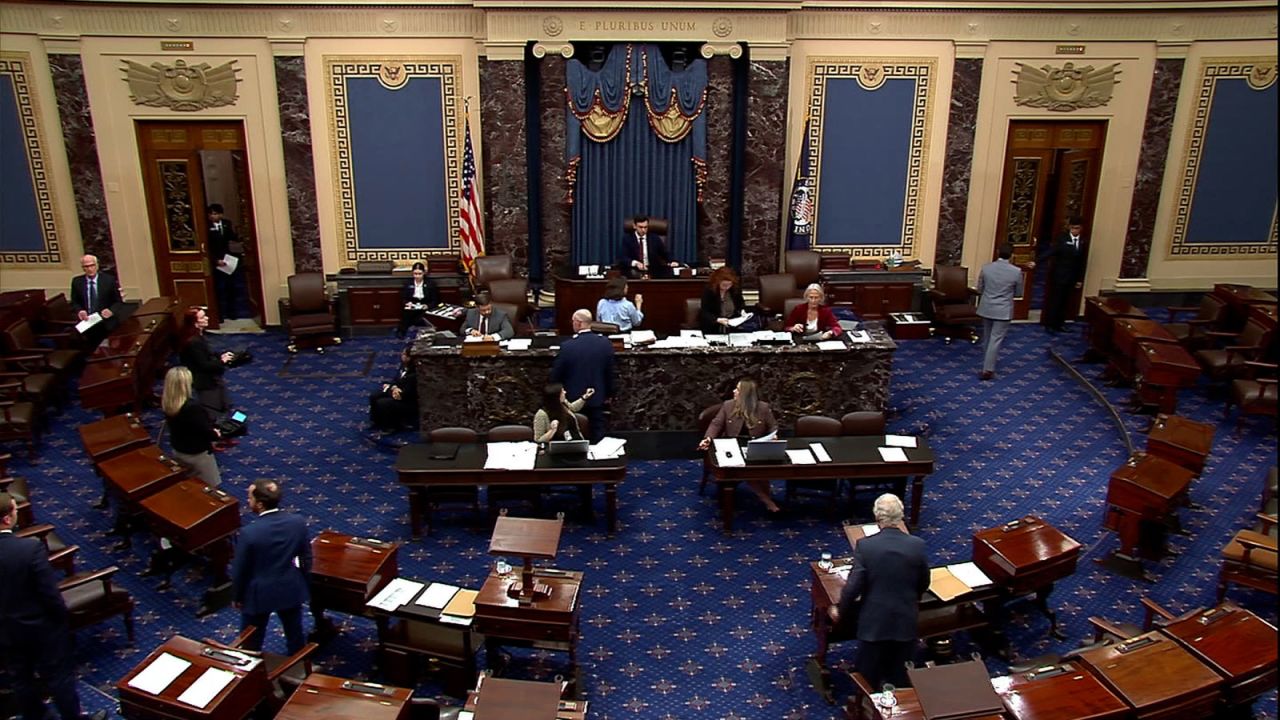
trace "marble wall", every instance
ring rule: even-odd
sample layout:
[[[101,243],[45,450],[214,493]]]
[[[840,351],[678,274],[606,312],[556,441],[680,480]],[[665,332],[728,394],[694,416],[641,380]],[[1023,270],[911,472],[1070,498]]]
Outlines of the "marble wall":
[[[979,58],[972,59],[956,58],[954,67],[941,200],[940,204],[937,243],[933,262],[937,265],[957,265],[961,263],[971,171],[973,162],[973,148],[983,61]]]
[[[84,79],[82,58],[78,55],[50,54],[48,58],[70,171],[78,222],[85,252],[96,255],[104,268],[114,267],[115,259],[106,207],[103,180],[97,152],[95,136]]]
[[[323,270],[316,198],[316,185],[312,152],[310,122],[304,57],[275,57],[274,61],[283,145],[292,242],[296,272],[317,272]]]
[[[1185,61],[1181,59],[1156,59],[1148,107],[1120,271],[1120,278],[1137,278],[1146,276],[1152,245],[1154,227],[1180,85]]]
[[[564,92],[567,83],[565,57],[549,54],[538,62],[540,78],[541,144],[542,159],[541,174],[541,209],[544,277],[548,286],[554,286],[554,272],[569,265],[571,260],[571,208],[568,201],[568,187],[565,181],[566,106]]]
[[[781,232],[781,205],[786,145],[786,120],[788,85],[788,61],[751,61],[748,92],[747,141],[745,156],[743,244],[741,271],[748,287],[755,286],[754,278],[759,275],[777,272],[780,264],[779,251]]]
[[[704,110],[707,126],[707,176],[698,215],[698,255],[703,258],[726,258],[731,212],[731,162],[733,138],[733,60],[726,56],[715,56],[707,61],[708,77],[707,103]]]
[[[526,102],[526,87],[523,61],[480,59],[480,114],[483,131],[482,150],[485,214],[488,220],[486,231],[487,252],[491,254],[508,254],[512,256],[516,271],[525,274],[529,266],[528,243],[528,202]]]

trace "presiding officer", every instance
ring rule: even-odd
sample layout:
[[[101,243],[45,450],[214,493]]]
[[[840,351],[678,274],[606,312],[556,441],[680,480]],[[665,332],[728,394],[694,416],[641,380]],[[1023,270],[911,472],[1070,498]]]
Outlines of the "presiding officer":
[[[877,498],[873,506],[873,513],[880,532],[860,540],[855,544],[853,567],[838,603],[829,608],[829,614],[834,623],[856,614],[856,637],[859,642],[856,668],[875,689],[888,682],[900,687],[909,685],[905,663],[912,660],[918,638],[918,604],[931,579],[924,540],[907,533],[903,520],[904,510],[902,501],[895,495],[886,493]]]
[[[260,478],[251,484],[248,501],[249,509],[260,517],[241,530],[232,568],[235,604],[242,612],[242,631],[252,625],[256,630],[243,645],[245,649],[257,651],[261,648],[271,613],[278,614],[286,636],[287,653],[291,656],[305,645],[302,622],[302,606],[309,598],[308,579],[312,562],[311,546],[306,523],[301,516],[279,510],[283,493],[278,482]]]

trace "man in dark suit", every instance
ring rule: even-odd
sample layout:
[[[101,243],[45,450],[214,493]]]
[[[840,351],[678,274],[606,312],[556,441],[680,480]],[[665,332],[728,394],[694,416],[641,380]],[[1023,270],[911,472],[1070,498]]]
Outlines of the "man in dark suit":
[[[220,318],[224,320],[240,317],[237,301],[241,280],[245,277],[242,263],[245,249],[243,244],[238,238],[231,223],[223,215],[225,210],[221,204],[215,203],[208,206],[207,211],[209,222],[209,251],[210,259],[214,267],[213,276]],[[226,260],[227,254],[235,257],[237,261],[234,271],[229,274],[223,270],[229,266]]]
[[[875,500],[873,511],[880,532],[860,540],[855,546],[853,567],[838,603],[828,610],[833,621],[840,622],[841,617],[852,618],[856,612],[856,637],[859,641],[857,668],[875,689],[885,682],[901,687],[908,684],[905,663],[912,660],[918,637],[918,604],[922,594],[929,588],[930,574],[924,540],[907,533],[903,520],[903,504],[897,496],[885,493]]]
[[[303,647],[305,640],[302,624],[302,605],[309,600],[308,580],[312,559],[310,540],[305,521],[296,514],[282,512],[279,507],[283,492],[275,480],[259,479],[251,484],[248,501],[250,510],[260,517],[241,530],[232,567],[235,604],[242,612],[242,630],[250,625],[257,629],[244,645],[246,649],[261,650],[266,626],[273,612],[278,615],[285,633],[288,654],[293,654]]]
[[[618,263],[619,268],[627,277],[636,278],[647,276],[657,278],[672,277],[672,269],[679,264],[672,262],[664,238],[648,232],[649,224],[647,216],[638,216],[633,219],[634,232],[625,235],[620,246]]]
[[[1068,231],[1058,237],[1043,259],[1051,259],[1042,323],[1050,332],[1063,332],[1069,304],[1075,290],[1081,288],[1084,277],[1086,256],[1083,242],[1083,226],[1080,218],[1072,217],[1068,222]],[[1069,311],[1074,315],[1074,308]]]
[[[461,329],[464,335],[468,337],[481,337],[487,340],[506,340],[514,336],[514,330],[509,315],[505,312],[494,307],[488,291],[481,291],[475,297],[475,307],[468,310],[465,316]]]
[[[91,314],[98,313],[103,320],[84,332],[84,336],[91,347],[96,347],[120,321],[116,316],[124,302],[117,279],[112,274],[100,271],[98,259],[93,255],[85,255],[81,262],[84,273],[72,279],[70,291],[70,305],[80,321],[87,319]]]
[[[607,401],[613,394],[615,385],[614,351],[612,344],[606,337],[590,330],[592,315],[589,310],[579,309],[572,315],[573,337],[563,343],[552,367],[551,381],[563,384],[567,397],[582,397],[589,388],[595,391],[587,400],[583,410],[588,420],[589,440],[597,444],[606,434],[604,409]]]
[[[23,720],[43,720],[45,712],[40,683],[53,698],[55,707],[62,720],[78,720],[83,716],[75,685],[74,660],[66,606],[59,590],[57,577],[49,563],[46,547],[36,538],[17,538],[13,533],[17,523],[17,501],[7,493],[0,493],[0,586],[0,658],[12,684]],[[100,711],[92,717],[99,720],[105,716],[105,711]]]
[[[407,347],[401,353],[400,365],[395,376],[381,385],[380,390],[370,395],[370,419],[375,428],[384,433],[396,432],[406,426],[415,427],[418,412],[417,393],[417,380],[413,362]]]

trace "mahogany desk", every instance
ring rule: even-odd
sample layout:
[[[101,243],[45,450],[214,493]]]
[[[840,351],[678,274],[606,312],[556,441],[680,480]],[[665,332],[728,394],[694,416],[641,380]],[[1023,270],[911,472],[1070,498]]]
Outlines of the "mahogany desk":
[[[123,677],[116,685],[122,716],[131,720],[239,720],[248,716],[261,701],[268,697],[271,691],[264,662],[260,662],[246,670],[238,666],[204,654],[206,649],[222,650],[181,636],[174,636],[166,641]],[[157,696],[129,686],[128,682],[145,669],[164,652],[191,663],[188,667]],[[179,697],[209,668],[234,672],[235,678],[203,709],[178,701]]]
[[[748,462],[742,467],[721,467],[713,446],[708,452],[710,475],[717,482],[723,528],[726,533],[732,532],[734,509],[734,488],[737,483],[748,480],[830,480],[834,482],[841,478],[878,480],[911,477],[910,526],[918,525],[923,493],[924,477],[933,471],[934,455],[924,439],[917,437],[917,448],[903,448],[908,462],[884,462],[877,449],[885,444],[883,436],[845,436],[837,437],[787,438],[788,449],[808,448],[811,443],[822,443],[833,462],[804,465],[795,465],[788,462]]]
[[[336,634],[336,627],[323,615],[327,609],[357,616],[370,616],[366,603],[398,576],[398,555],[399,543],[381,541],[371,538],[360,538],[330,530],[323,530],[314,537],[311,544],[313,558],[310,576],[310,604],[318,635]]]
[[[703,292],[708,286],[708,277],[627,280],[627,298],[633,300],[635,294],[643,295],[644,321],[640,328],[654,331],[659,335],[678,335],[686,319],[686,300],[693,299],[700,300]],[[594,312],[598,302],[603,297],[607,280],[564,278],[556,276],[555,281],[555,306],[557,331],[565,335],[573,335],[572,314],[576,309],[585,308]]]
[[[1175,415],[1160,414],[1156,418],[1149,432],[1146,448],[1148,453],[1175,463],[1193,472],[1198,476],[1202,473],[1208,456],[1212,448],[1215,426]]]
[[[82,425],[78,428],[83,447],[95,466],[95,470],[101,472],[98,467],[101,462],[152,444],[150,434],[135,414],[125,413]]]
[[[478,689],[470,692],[463,710],[475,712],[474,720],[585,720],[587,701],[563,701],[561,687],[556,683],[515,680],[486,676],[479,682]]]
[[[431,583],[424,583],[424,588],[408,602],[391,612],[375,608],[369,608],[376,618],[379,635],[379,666],[393,682],[412,686],[418,684],[418,660],[425,661],[428,671],[441,673],[441,687],[448,694],[458,697],[466,696],[477,675],[476,652],[480,638],[474,628],[474,623],[462,625],[440,621],[440,610],[417,604],[418,597],[425,592]]]
[[[1110,357],[1113,351],[1114,322],[1119,319],[1149,319],[1145,312],[1128,301],[1118,297],[1105,297],[1094,296],[1085,299],[1084,316],[1088,331],[1089,348],[1086,353],[1089,359],[1105,359]]]
[[[80,378],[79,393],[82,407],[87,410],[102,410],[106,415],[122,407],[131,406],[135,412],[141,411],[145,394],[142,387],[141,377],[137,371],[135,357],[119,357],[86,364]]]
[[[420,537],[427,506],[425,489],[432,486],[465,485],[604,485],[607,529],[610,534],[617,531],[617,485],[624,480],[626,473],[626,458],[593,461],[577,456],[538,454],[534,470],[492,470],[484,468],[487,452],[485,443],[459,444],[452,460],[432,460],[430,444],[413,444],[402,447],[395,464],[400,482],[408,487],[412,536]]]
[[[1050,619],[1050,635],[1062,638],[1057,628],[1056,615],[1050,608],[1047,601],[1056,581],[1072,575],[1076,570],[1080,544],[1051,525],[1035,516],[1028,516],[1004,525],[980,531],[973,536],[972,561],[1005,592],[998,605],[1003,605],[1006,600],[1035,592],[1037,607]]]
[[[1113,347],[1109,360],[1108,371],[1125,382],[1132,382],[1138,372],[1137,357],[1141,351],[1139,344],[1144,343],[1159,343],[1177,345],[1177,340],[1161,324],[1151,320],[1125,318],[1116,320],[1113,325]]]
[[[1119,560],[1135,563],[1138,555],[1155,560],[1164,555],[1164,523],[1179,506],[1188,504],[1188,494],[1193,472],[1156,456],[1139,453],[1113,472],[1108,485],[1105,528],[1118,531],[1120,539]],[[1130,567],[1127,572],[1132,573],[1137,569]]]
[[[107,491],[117,496],[130,508],[146,497],[169,487],[190,475],[190,470],[176,460],[164,454],[158,446],[150,444],[100,462],[98,467]]]
[[[196,614],[202,616],[223,607],[232,599],[232,586],[227,567],[232,555],[231,539],[240,526],[239,501],[224,491],[210,487],[197,479],[185,479],[142,500],[140,505],[156,535],[170,541],[175,549],[191,554],[202,552],[208,556],[212,575],[212,584],[205,594],[203,604]],[[162,551],[153,557],[153,572],[172,572],[172,566]]]
[[[1192,355],[1183,346],[1157,342],[1140,342],[1134,360],[1136,395],[1138,403],[1143,406],[1154,406],[1162,413],[1172,413],[1176,411],[1178,389],[1185,387],[1194,387],[1200,375],[1201,367]]]
[[[1221,679],[1217,673],[1176,642],[1159,631],[1152,631],[1118,644],[1106,646],[1083,652],[1079,656],[1082,663],[1113,692],[1131,706],[1139,720],[1182,720],[1211,717],[1220,695]]]
[[[1078,662],[1072,661],[1060,665],[1041,668],[1034,671],[992,678],[992,685],[1002,700],[1009,715],[1016,720],[1076,720],[1083,717],[1092,720],[1118,720],[1131,716],[1130,707]]]
[[[1160,629],[1202,662],[1212,668],[1225,679],[1222,693],[1228,706],[1245,706],[1263,694],[1277,687],[1277,632],[1275,628],[1249,611],[1230,604],[1225,604],[1169,624]]]
[[[582,588],[584,575],[581,571],[556,570],[554,575],[547,574],[547,570],[535,570],[535,582],[550,587],[550,596],[536,599],[526,605],[510,595],[509,588],[520,580],[520,574],[514,571],[503,576],[491,571],[482,586],[475,602],[475,630],[485,637],[487,662],[492,666],[499,655],[499,647],[504,644],[568,652],[571,669],[576,676],[578,669],[576,654],[579,631],[580,605],[578,601]],[[575,691],[580,691],[582,683],[574,682]]]
[[[276,720],[409,720],[412,690],[396,687],[373,684],[339,678],[319,673],[311,673],[296,690],[275,716]]]

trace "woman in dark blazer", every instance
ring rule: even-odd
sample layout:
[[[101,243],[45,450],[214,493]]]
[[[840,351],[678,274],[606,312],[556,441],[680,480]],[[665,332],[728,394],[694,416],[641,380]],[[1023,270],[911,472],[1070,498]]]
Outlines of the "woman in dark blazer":
[[[722,266],[711,274],[707,287],[703,293],[699,318],[701,330],[705,334],[730,332],[728,320],[742,314],[746,307],[741,291],[739,278],[731,268]]]
[[[706,434],[698,446],[702,450],[710,449],[713,438],[735,438],[744,436],[752,439],[762,437],[777,430],[777,423],[768,404],[757,399],[757,385],[753,380],[743,379],[735,386],[733,399],[723,403],[719,411],[708,427]],[[770,512],[778,512],[780,508],[771,498],[769,480],[750,480],[745,483],[761,500]]]
[[[410,326],[419,324],[425,311],[436,307],[440,304],[438,289],[434,282],[426,275],[425,265],[421,262],[415,262],[412,267],[412,276],[402,288],[402,308],[401,317],[397,333],[400,338],[404,336]]]
[[[820,285],[815,283],[808,286],[803,295],[806,302],[793,308],[786,321],[786,328],[798,339],[813,341],[824,340],[839,336],[843,333],[832,310],[824,304],[825,294]]]
[[[234,356],[231,352],[214,353],[208,343],[205,333],[209,320],[204,308],[194,307],[185,312],[180,354],[180,362],[190,370],[196,397],[214,420],[230,407],[223,377],[227,366]]]
[[[193,468],[199,478],[212,487],[217,487],[220,483],[219,469],[213,454],[213,444],[220,440],[220,434],[200,403],[192,397],[192,375],[188,367],[176,366],[168,370],[165,377],[161,404],[169,430],[170,444],[174,456]]]

